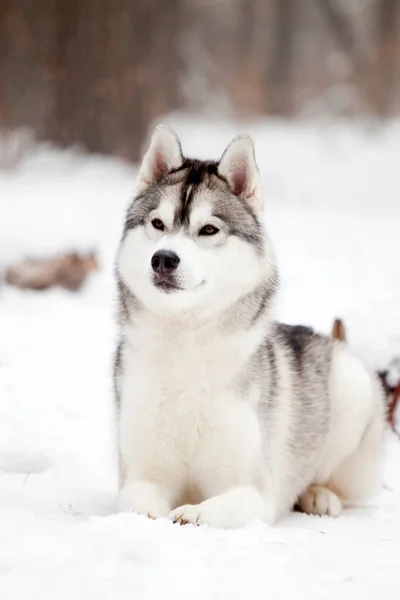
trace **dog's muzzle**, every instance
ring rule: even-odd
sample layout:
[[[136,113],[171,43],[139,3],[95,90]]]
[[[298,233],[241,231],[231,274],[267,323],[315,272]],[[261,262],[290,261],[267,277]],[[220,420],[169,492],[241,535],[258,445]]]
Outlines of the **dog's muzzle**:
[[[159,250],[152,256],[151,263],[153,271],[153,281],[156,287],[166,292],[178,290],[180,289],[175,281],[174,274],[180,262],[179,256],[174,252],[167,250]]]

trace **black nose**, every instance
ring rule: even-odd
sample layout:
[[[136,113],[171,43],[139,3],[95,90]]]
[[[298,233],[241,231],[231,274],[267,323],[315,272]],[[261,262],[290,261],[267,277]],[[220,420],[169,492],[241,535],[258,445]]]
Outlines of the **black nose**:
[[[180,259],[174,252],[166,250],[161,250],[156,252],[153,256],[151,260],[151,264],[154,272],[162,274],[166,274],[170,273],[176,269],[180,262]]]

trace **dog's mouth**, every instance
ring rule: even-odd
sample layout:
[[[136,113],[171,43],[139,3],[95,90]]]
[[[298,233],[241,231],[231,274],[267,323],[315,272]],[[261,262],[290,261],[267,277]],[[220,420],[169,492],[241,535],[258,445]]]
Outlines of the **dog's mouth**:
[[[164,292],[169,293],[176,291],[180,291],[183,289],[177,285],[173,280],[169,279],[162,277],[164,278],[154,278],[153,282],[156,288],[159,289]]]
[[[166,293],[170,293],[180,291],[184,291],[189,292],[193,290],[196,290],[204,285],[206,281],[203,281],[197,285],[193,287],[188,289],[180,287],[172,278],[160,277],[153,277],[153,283],[156,288]]]

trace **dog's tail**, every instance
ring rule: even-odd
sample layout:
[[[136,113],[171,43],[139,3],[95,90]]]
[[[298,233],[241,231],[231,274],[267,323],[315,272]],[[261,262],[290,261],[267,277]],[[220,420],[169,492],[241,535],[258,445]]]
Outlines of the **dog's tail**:
[[[346,330],[344,324],[342,320],[337,318],[334,322],[332,328],[331,337],[335,340],[343,342],[346,342]]]

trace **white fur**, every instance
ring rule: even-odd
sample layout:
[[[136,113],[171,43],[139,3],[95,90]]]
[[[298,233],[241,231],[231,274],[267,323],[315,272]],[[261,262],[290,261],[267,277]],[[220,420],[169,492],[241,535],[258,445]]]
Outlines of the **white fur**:
[[[237,486],[230,488],[226,491],[220,494],[202,502],[197,505],[184,505],[172,511],[169,516],[175,522],[182,524],[208,525],[215,527],[230,528],[243,527],[254,518],[265,519],[265,504],[262,494],[253,486]]]
[[[338,344],[334,356],[330,383],[332,416],[330,433],[324,457],[326,485],[340,496],[344,504],[353,504],[362,503],[365,499],[376,495],[380,490],[382,472],[382,442],[384,427],[384,405],[382,389],[377,379],[369,374],[359,359],[350,353],[343,344]],[[317,475],[320,479],[324,469]]]
[[[160,505],[157,516],[161,516],[165,513],[160,506],[167,501],[170,511],[175,507],[178,496],[192,495],[209,498],[238,485],[251,486],[255,472],[259,471],[262,478],[261,462],[262,452],[260,430],[254,406],[258,398],[258,389],[253,389],[246,402],[240,397],[234,399],[227,384],[248,359],[259,340],[259,333],[250,332],[244,336],[232,335],[227,348],[226,340],[213,335],[212,325],[206,330],[184,324],[185,336],[181,324],[166,326],[161,320],[151,317],[132,331],[123,387],[123,398],[129,400],[122,402],[120,420],[120,444],[122,456],[126,466],[126,488],[134,482],[158,482],[163,501],[154,498],[154,489],[149,492],[149,512],[153,514]],[[138,496],[133,493],[131,505],[123,500],[120,507],[143,512],[143,492]],[[174,337],[181,341],[171,357],[168,351]]]

